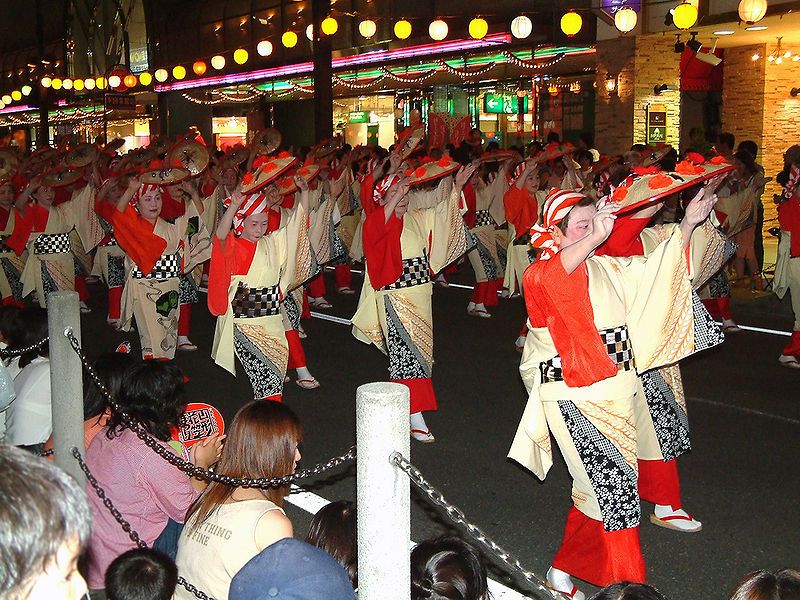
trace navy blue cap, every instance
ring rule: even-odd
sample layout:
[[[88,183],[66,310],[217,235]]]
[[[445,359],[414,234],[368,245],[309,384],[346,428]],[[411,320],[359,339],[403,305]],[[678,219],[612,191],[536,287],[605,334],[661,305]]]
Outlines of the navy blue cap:
[[[269,546],[253,558],[233,577],[229,592],[229,600],[354,600],[355,596],[349,579],[345,571],[329,554],[307,543],[291,538],[286,538]]]

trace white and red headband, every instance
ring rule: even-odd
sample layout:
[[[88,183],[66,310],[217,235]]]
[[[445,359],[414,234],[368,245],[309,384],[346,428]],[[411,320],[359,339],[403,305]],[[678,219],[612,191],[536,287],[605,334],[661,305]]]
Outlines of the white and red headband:
[[[373,192],[373,199],[376,204],[380,205],[383,199],[390,188],[401,180],[401,176],[399,173],[395,173],[382,178],[382,179],[375,184]]]
[[[245,217],[253,215],[267,212],[269,208],[266,196],[263,192],[258,192],[253,194],[248,195],[245,200],[235,213],[233,217],[233,230],[236,235],[241,235],[243,231]],[[224,206],[230,206],[230,198],[225,200]]]
[[[542,250],[539,256],[539,260],[546,260],[553,257],[559,251],[559,247],[552,235],[555,229],[564,219],[578,202],[586,196],[582,194],[572,191],[553,188],[548,194],[544,207],[542,225],[533,225],[530,231],[531,239],[531,245]]]

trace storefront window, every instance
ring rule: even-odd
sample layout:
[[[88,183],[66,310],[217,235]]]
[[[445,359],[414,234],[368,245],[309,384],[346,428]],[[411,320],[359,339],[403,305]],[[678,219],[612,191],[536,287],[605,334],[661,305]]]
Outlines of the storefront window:
[[[342,135],[346,143],[354,147],[358,145],[367,146],[380,146],[386,149],[393,144],[395,139],[395,108],[393,95],[374,95],[340,99],[334,100],[334,126],[335,132]]]
[[[247,117],[232,117],[214,117],[212,120],[212,131],[216,147],[222,150],[226,150],[237,145],[246,145],[247,135]]]

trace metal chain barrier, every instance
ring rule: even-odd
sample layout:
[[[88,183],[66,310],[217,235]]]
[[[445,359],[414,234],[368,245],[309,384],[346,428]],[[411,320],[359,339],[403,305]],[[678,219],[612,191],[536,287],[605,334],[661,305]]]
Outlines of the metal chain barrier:
[[[41,349],[45,344],[49,343],[49,336],[47,336],[40,341],[26,348],[12,350],[7,348],[3,349],[0,349],[0,357],[6,358],[19,356]]]
[[[133,433],[162,458],[191,477],[195,477],[209,482],[214,481],[228,486],[264,489],[284,486],[309,477],[319,475],[356,458],[356,447],[352,447],[343,454],[332,458],[328,461],[283,477],[265,478],[238,478],[222,475],[195,465],[179,456],[147,432],[142,424],[127,414],[116,401],[92,368],[71,328],[67,327],[64,333],[92,380],[107,400],[112,410],[120,414],[125,427],[129,428]]]
[[[144,549],[149,547],[148,546],[114,505],[89,469],[80,453],[76,447],[72,447],[71,451],[88,481],[99,498],[115,520],[138,548]],[[176,582],[200,600],[214,600],[214,598],[203,592],[179,575]]]
[[[513,572],[522,576],[532,587],[537,592],[544,595],[543,598],[567,600],[562,594],[549,588],[542,579],[522,565],[520,561],[486,535],[480,528],[469,522],[463,512],[457,507],[449,503],[442,494],[427,481],[419,470],[397,451],[390,456],[390,462],[406,473],[413,484],[421,491],[435,504],[444,510],[449,519],[465,529],[469,535]]]

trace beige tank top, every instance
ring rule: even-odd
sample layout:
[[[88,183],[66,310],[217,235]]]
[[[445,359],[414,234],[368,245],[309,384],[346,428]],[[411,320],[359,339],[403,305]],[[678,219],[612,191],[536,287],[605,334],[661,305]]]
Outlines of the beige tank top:
[[[233,577],[246,563],[263,549],[258,547],[255,537],[256,527],[260,519],[268,512],[277,510],[284,514],[282,509],[269,500],[255,499],[222,505],[195,529],[194,524],[196,520],[194,516],[187,521],[180,538],[176,562],[179,574],[202,591],[218,600],[227,600],[230,584]],[[194,596],[185,590],[181,585],[175,591],[175,600],[196,600]]]

